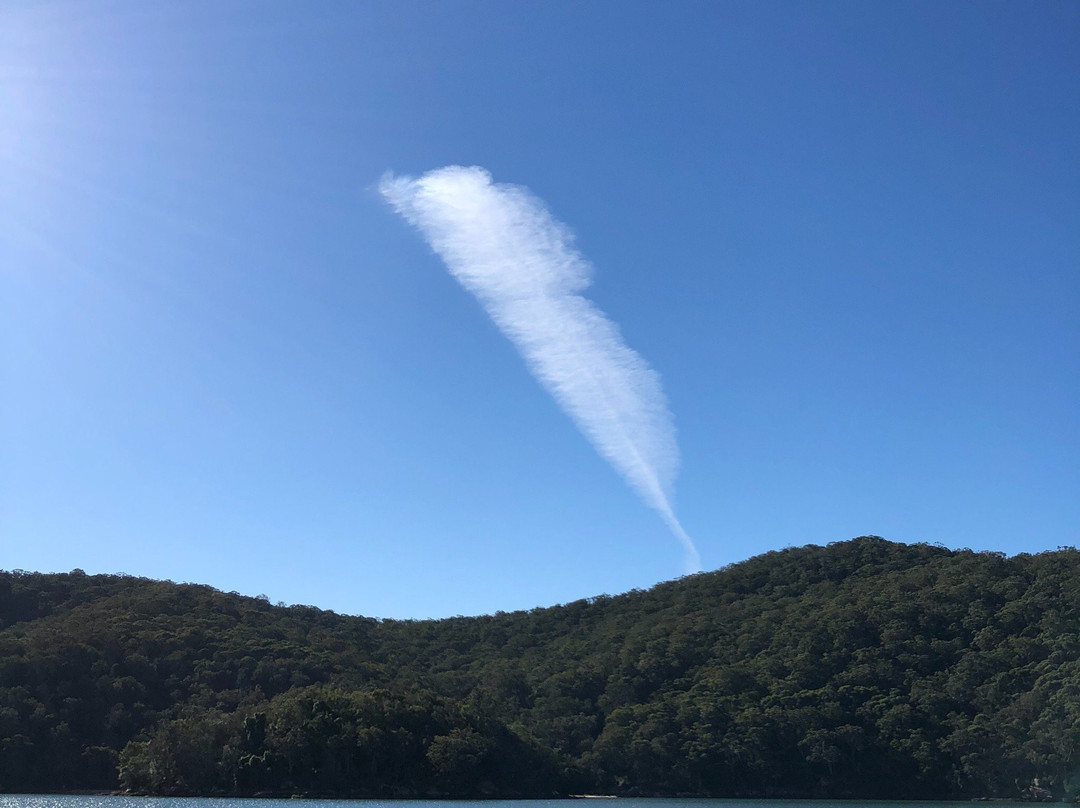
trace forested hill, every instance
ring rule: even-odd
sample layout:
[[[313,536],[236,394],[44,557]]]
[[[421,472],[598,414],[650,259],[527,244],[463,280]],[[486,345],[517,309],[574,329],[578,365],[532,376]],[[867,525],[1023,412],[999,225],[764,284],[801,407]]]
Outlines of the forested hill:
[[[788,549],[644,590],[524,612],[434,621],[377,621],[224,593],[208,588],[115,575],[0,573],[0,792],[122,788],[141,793],[540,796],[577,793],[744,796],[905,797],[1070,796],[1080,787],[1080,553],[1073,549],[1012,557],[863,538],[822,547]]]

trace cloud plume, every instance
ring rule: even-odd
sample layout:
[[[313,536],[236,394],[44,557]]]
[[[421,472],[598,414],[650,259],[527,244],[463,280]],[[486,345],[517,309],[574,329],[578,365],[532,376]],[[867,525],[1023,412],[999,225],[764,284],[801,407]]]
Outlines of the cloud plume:
[[[679,459],[674,430],[658,374],[634,351],[625,345],[616,325],[580,293],[591,283],[592,265],[573,247],[573,238],[565,226],[550,215],[542,202],[523,187],[496,183],[483,168],[451,166],[429,172],[418,178],[385,176],[378,187],[388,202],[420,232],[446,265],[453,277],[480,301],[493,320],[523,356],[528,367],[598,451],[619,472],[643,501],[657,511],[684,547],[687,572],[701,570],[695,545],[677,520],[670,501]]]

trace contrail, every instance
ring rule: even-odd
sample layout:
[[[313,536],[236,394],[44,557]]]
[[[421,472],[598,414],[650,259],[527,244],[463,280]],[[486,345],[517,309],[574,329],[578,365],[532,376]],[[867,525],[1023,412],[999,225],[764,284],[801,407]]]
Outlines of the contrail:
[[[574,247],[572,233],[549,214],[543,202],[521,186],[493,183],[490,174],[480,167],[448,166],[416,178],[384,176],[378,189],[402,217],[418,228],[458,282],[479,300],[497,325],[518,349],[532,372],[595,447],[649,506],[655,509],[683,545],[687,572],[701,571],[699,553],[675,515],[670,500],[679,458],[675,432],[658,376],[640,355],[625,345],[616,325],[580,293],[589,286],[593,268]]]

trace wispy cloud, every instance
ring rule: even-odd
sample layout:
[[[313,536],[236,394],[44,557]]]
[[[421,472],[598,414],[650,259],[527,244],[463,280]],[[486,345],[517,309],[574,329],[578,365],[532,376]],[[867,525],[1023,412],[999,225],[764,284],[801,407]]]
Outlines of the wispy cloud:
[[[495,183],[483,168],[451,166],[429,172],[418,178],[385,176],[379,190],[392,206],[420,231],[457,280],[476,297],[523,356],[529,368],[599,452],[618,471],[647,504],[656,510],[685,547],[687,572],[701,569],[697,549],[676,518],[670,501],[679,458],[673,425],[659,377],[640,355],[625,345],[616,325],[580,293],[591,283],[592,266],[574,247],[572,234],[525,187]]]

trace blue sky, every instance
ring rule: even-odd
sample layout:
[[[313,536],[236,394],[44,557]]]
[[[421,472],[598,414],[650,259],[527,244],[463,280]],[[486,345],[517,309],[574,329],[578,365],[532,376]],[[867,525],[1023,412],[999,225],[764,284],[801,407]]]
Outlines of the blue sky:
[[[520,609],[645,586],[683,574],[680,543],[572,425],[478,303],[377,191],[384,173],[416,176],[445,165],[484,166],[496,182],[524,185],[570,228],[596,274],[586,294],[660,375],[682,450],[674,507],[709,570],[779,547],[841,540],[863,534],[1017,553],[1075,544],[1080,523],[1080,271],[1080,6],[1074,3],[395,2],[5,3],[0,27],[0,569],[122,571],[381,617],[426,617]]]

